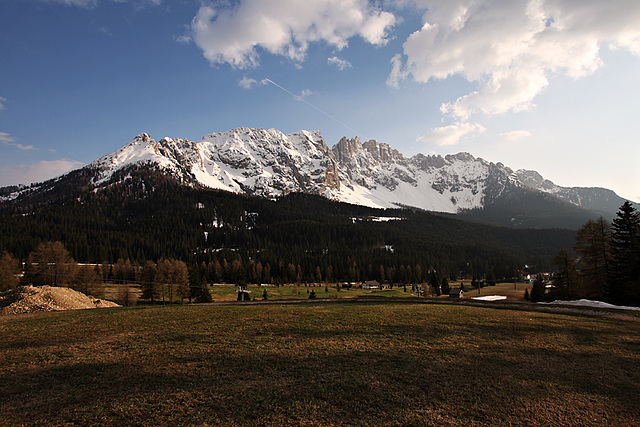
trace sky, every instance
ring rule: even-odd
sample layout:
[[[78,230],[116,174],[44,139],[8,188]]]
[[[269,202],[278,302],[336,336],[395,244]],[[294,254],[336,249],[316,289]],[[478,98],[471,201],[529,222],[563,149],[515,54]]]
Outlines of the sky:
[[[640,202],[640,2],[634,0],[161,0],[1,0],[0,5],[0,186],[43,181],[84,165],[129,143],[142,131],[158,140],[166,136],[197,141],[207,134],[239,127],[276,128],[287,134],[300,130],[319,130],[330,148],[344,136],[387,143],[408,157],[418,153],[443,155],[464,152],[513,169],[536,170],[559,186],[606,187],[628,199]]]

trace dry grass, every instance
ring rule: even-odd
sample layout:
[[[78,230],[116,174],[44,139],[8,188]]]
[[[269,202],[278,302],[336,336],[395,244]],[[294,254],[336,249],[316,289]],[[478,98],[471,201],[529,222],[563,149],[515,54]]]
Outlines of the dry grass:
[[[112,425],[116,424],[157,425],[580,425],[637,425],[640,418],[640,321],[631,315],[626,320],[451,305],[436,305],[405,301],[373,303],[346,301],[336,303],[248,305],[240,306],[181,306],[34,314],[0,318],[0,425]]]

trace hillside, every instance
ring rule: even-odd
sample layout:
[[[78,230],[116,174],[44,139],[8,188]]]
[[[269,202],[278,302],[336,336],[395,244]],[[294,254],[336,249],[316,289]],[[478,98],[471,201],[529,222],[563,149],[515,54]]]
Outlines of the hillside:
[[[438,270],[438,275],[493,274],[497,277],[510,277],[526,264],[549,270],[553,256],[560,248],[573,246],[574,232],[566,230],[535,230],[513,229],[466,222],[453,218],[411,209],[378,209],[336,202],[322,197],[299,193],[292,193],[274,200],[182,185],[162,173],[144,168],[122,170],[123,177],[113,177],[114,182],[95,192],[90,184],[56,200],[32,198],[29,203],[13,203],[0,206],[0,245],[21,260],[42,241],[61,241],[77,262],[114,262],[121,258],[139,262],[169,258],[182,259],[192,264],[239,261],[246,270],[253,263],[269,264],[273,280],[291,280],[288,263],[298,268],[304,280],[317,280],[318,270],[323,279],[329,277],[341,280],[365,280],[381,277],[380,266],[384,267],[386,276],[406,274],[406,280],[426,280],[430,270]]]
[[[131,168],[150,168],[174,179],[184,185],[222,190],[238,194],[255,195],[272,199],[296,192],[322,196],[328,199],[375,208],[415,208],[433,212],[461,214],[465,217],[511,227],[530,228],[578,228],[587,220],[603,215],[610,220],[624,200],[607,189],[562,188],[545,179],[534,171],[514,171],[501,163],[492,163],[465,153],[443,156],[426,156],[420,153],[408,158],[387,144],[374,140],[363,142],[358,138],[343,138],[330,149],[319,132],[301,131],[286,135],[276,129],[237,128],[226,132],[207,134],[198,143],[181,138],[163,138],[157,141],[145,133],[138,135],[132,142],[76,171],[53,180],[25,187],[11,187],[0,189],[0,202],[10,203],[15,200],[39,200],[89,185],[99,188],[127,177],[125,171]]]

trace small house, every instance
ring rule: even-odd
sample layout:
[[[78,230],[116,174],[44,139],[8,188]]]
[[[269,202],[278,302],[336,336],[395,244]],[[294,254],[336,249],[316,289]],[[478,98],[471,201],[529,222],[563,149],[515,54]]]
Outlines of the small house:
[[[449,293],[449,297],[452,298],[462,298],[464,293],[464,291],[460,288],[451,288]]]
[[[362,285],[362,289],[379,289],[380,287],[380,286],[379,282],[375,280],[370,280],[372,281],[365,281]]]

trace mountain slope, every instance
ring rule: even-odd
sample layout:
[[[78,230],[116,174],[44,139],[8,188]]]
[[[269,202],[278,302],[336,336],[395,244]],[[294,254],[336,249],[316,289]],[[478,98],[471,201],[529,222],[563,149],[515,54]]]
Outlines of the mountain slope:
[[[427,280],[431,268],[450,277],[460,274],[494,274],[498,277],[509,277],[526,264],[547,270],[555,253],[573,242],[575,233],[568,230],[523,230],[470,223],[455,218],[409,209],[382,210],[332,201],[320,196],[301,193],[292,193],[274,200],[217,190],[181,185],[161,172],[131,165],[123,170],[118,181],[94,192],[91,185],[45,203],[20,202],[0,205],[0,247],[22,260],[42,241],[61,241],[76,261],[92,263],[112,263],[120,259],[141,262],[163,258],[177,258],[194,265],[208,264],[207,274],[215,274],[210,268],[219,263],[224,271],[224,280],[259,280],[259,262],[265,270],[270,269],[268,276],[280,282],[295,280],[299,270],[304,281],[339,280],[366,280],[383,277],[400,281],[411,279],[417,283]],[[210,281],[223,280],[220,271]]]
[[[587,219],[603,214],[610,218],[624,200],[609,190],[595,189],[562,188],[543,178],[535,171],[514,171],[500,163],[494,164],[466,153],[444,156],[428,156],[417,154],[408,158],[387,144],[372,140],[362,143],[359,138],[342,139],[330,150],[319,132],[301,131],[286,135],[275,129],[260,129],[238,128],[226,132],[208,134],[198,142],[181,139],[164,138],[157,141],[145,133],[139,135],[129,144],[64,177],[31,187],[9,188],[0,191],[0,199],[7,201],[20,197],[43,197],[47,193],[76,185],[106,186],[127,178],[123,172],[133,165],[158,170],[184,184],[272,198],[295,192],[320,195],[329,199],[376,208],[408,207],[444,213],[462,213],[465,217],[513,226],[577,228]]]

